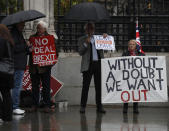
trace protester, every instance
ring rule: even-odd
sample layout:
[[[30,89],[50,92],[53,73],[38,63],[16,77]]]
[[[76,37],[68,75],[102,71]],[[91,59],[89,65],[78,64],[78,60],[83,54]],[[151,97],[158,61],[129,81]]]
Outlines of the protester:
[[[138,49],[140,48],[137,48],[137,44],[136,40],[133,39],[129,41],[128,44],[128,51],[123,53],[122,56],[143,56],[146,54],[141,53]],[[138,114],[139,112],[138,107],[138,103],[134,102],[133,105],[133,113],[134,113]],[[123,109],[123,113],[127,113],[128,111],[128,103],[124,103]]]
[[[88,95],[89,88],[92,77],[93,76],[94,76],[94,80],[96,95],[95,100],[96,98],[97,112],[100,113],[106,113],[106,112],[103,108],[101,101],[101,58],[103,58],[104,57],[103,52],[102,50],[96,50],[94,43],[94,39],[93,37],[95,29],[95,25],[92,23],[90,22],[85,25],[85,27],[86,35],[81,37],[78,41],[79,48],[79,53],[82,57],[81,66],[81,71],[83,75],[83,84],[81,98],[81,104],[80,113],[85,113],[85,111]],[[106,37],[105,35],[104,37]]]
[[[25,24],[24,21],[13,26],[12,30],[11,28],[11,33],[14,40],[15,45],[14,48],[14,66],[15,64],[14,70],[15,68],[14,77],[14,88],[12,90],[13,109],[13,113],[17,115],[20,115],[25,113],[25,111],[19,108],[20,96],[20,91],[22,87],[22,83],[24,72],[24,71],[26,68],[27,61],[27,57],[28,49],[27,44],[23,36],[22,32],[24,28]]]
[[[30,54],[29,65],[29,69],[32,85],[32,94],[33,104],[30,112],[37,111],[37,110],[39,106],[39,99],[40,93],[39,95],[40,82],[42,82],[42,95],[44,107],[44,112],[48,113],[49,112],[53,111],[51,107],[51,102],[50,89],[50,85],[51,67],[53,66],[40,66],[36,64],[33,64],[33,59],[32,54]],[[32,37],[38,37],[51,35],[47,33],[47,24],[45,22],[41,21],[39,21],[37,25],[37,31],[34,35],[30,36],[30,41]],[[32,46],[31,40],[30,42],[30,47]],[[56,56],[58,56],[57,50],[56,52]],[[30,48],[30,49],[31,52],[33,48]],[[55,46],[56,44],[56,39],[55,41]]]
[[[13,75],[5,75],[4,73],[0,73],[0,93],[1,93],[0,97],[1,101],[0,112],[1,113],[0,116],[1,117],[3,121],[11,121],[12,119],[12,102],[11,95],[10,91],[12,87],[13,89]],[[1,24],[0,25],[0,58],[7,58],[9,57],[9,51],[11,54],[13,60],[13,51],[14,43],[12,38],[8,29],[5,25]],[[2,100],[1,98],[2,95]],[[1,62],[1,59],[0,60]]]

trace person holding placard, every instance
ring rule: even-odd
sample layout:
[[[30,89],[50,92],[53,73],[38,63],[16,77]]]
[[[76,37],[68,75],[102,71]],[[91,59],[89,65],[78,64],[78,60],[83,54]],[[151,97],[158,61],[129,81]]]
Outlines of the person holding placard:
[[[86,35],[79,38],[78,43],[78,49],[79,53],[82,57],[81,66],[81,71],[83,75],[83,82],[81,98],[81,104],[80,113],[85,113],[85,111],[88,95],[89,88],[92,77],[93,76],[94,76],[94,80],[96,95],[95,100],[96,98],[97,112],[100,113],[106,113],[106,112],[103,108],[101,101],[101,58],[104,58],[103,51],[104,50],[96,50],[94,39],[93,34],[94,36],[95,26],[93,23],[90,22],[85,25],[85,27]],[[103,34],[106,35],[103,37],[106,37],[107,34]]]
[[[33,104],[31,110],[31,112],[36,111],[39,106],[39,102],[40,92],[39,94],[40,88],[40,81],[42,84],[42,95],[44,107],[44,112],[48,113],[49,112],[53,111],[51,108],[51,102],[50,89],[50,85],[51,67],[56,63],[58,55],[58,54],[56,50],[56,41],[53,36],[47,33],[47,25],[45,22],[41,21],[39,21],[37,25],[37,31],[34,35],[30,36],[30,40],[29,38],[30,43],[29,48],[30,46],[30,52],[33,52],[30,54],[29,65],[29,69],[32,85],[32,94]]]
[[[122,56],[143,56],[146,55],[142,53],[138,50],[137,50],[136,46],[137,48],[137,44],[136,40],[133,39],[129,41],[128,44],[128,51],[123,53]],[[134,102],[133,105],[133,113],[134,113],[138,114],[139,112],[138,107],[138,103]],[[127,113],[128,111],[128,103],[124,103],[123,108],[123,113]]]

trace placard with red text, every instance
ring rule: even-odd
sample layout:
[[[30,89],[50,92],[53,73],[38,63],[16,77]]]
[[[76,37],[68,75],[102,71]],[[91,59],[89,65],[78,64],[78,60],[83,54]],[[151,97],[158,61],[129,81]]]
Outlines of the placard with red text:
[[[38,64],[39,66],[43,66],[54,65],[57,61],[56,50],[55,46],[54,37],[53,35],[47,35],[49,36],[35,37],[31,37],[30,40],[31,44],[32,42],[33,49],[32,54],[33,60],[33,64]]]
[[[52,97],[56,95],[60,90],[63,86],[63,82],[59,81],[58,79],[51,75],[50,78],[50,90],[51,88],[50,92]],[[29,71],[29,66],[26,66],[26,71],[25,69],[22,83],[22,88],[25,90],[32,90],[32,84]],[[42,83],[40,83],[40,89],[44,88],[42,87]]]
[[[103,38],[103,35],[94,35],[95,45],[96,49],[98,50],[102,49],[103,50],[110,50],[115,51],[115,46],[114,37],[110,35],[109,35],[105,38]]]
[[[168,100],[167,86],[166,65],[166,61],[165,56],[130,56],[126,57],[121,57],[102,59],[101,63],[102,65],[102,103],[116,103],[135,102],[167,102]]]

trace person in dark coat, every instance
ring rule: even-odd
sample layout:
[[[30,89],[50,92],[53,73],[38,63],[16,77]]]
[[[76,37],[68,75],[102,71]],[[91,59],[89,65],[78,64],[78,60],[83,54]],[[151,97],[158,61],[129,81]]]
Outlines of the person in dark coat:
[[[139,51],[141,50],[138,49],[141,49],[136,47],[138,46],[136,40],[133,39],[129,41],[128,44],[128,48],[127,52],[125,52],[121,55],[124,56],[145,56],[145,54]],[[139,112],[138,107],[138,103],[134,102],[133,105],[133,113],[134,113],[138,114]],[[123,113],[127,113],[128,111],[128,103],[124,103],[123,109]]]
[[[24,28],[25,24],[24,21],[13,26],[12,30],[11,28],[11,33],[14,40],[15,45],[14,48],[14,70],[15,68],[14,77],[14,88],[12,90],[13,109],[13,113],[17,115],[21,115],[25,113],[25,111],[19,108],[20,98],[20,91],[22,87],[22,83],[24,72],[24,71],[26,68],[27,61],[28,47],[26,42],[23,36],[22,32]]]
[[[1,73],[0,74],[0,94],[1,92],[0,98],[1,104],[0,111],[1,109],[0,114],[1,112],[0,116],[3,121],[11,121],[12,119],[12,102],[11,95],[10,91],[12,87],[13,89],[13,75],[5,75]],[[11,55],[13,56],[13,51],[14,43],[12,38],[8,29],[5,25],[1,24],[0,25],[0,58],[7,58],[9,57],[8,48],[7,44],[9,44],[10,48]],[[1,98],[2,96],[2,100]],[[0,60],[1,62],[1,59]]]
[[[93,34],[94,36],[95,27],[94,23],[88,22],[85,27],[86,35],[79,38],[78,43],[78,50],[81,57],[82,55],[81,68],[81,72],[83,75],[83,83],[81,97],[81,104],[80,113],[85,113],[85,110],[88,97],[88,93],[90,84],[92,77],[93,76],[94,76],[94,80],[96,95],[95,99],[96,97],[97,112],[100,113],[106,113],[106,112],[103,108],[101,101],[101,59],[104,58],[103,50],[96,50],[96,48],[94,44],[94,39]],[[105,35],[104,37],[106,37]]]
[[[40,82],[42,82],[42,95],[44,107],[44,112],[48,113],[54,111],[51,108],[51,103],[50,88],[50,84],[51,70],[52,66],[43,66],[41,67],[36,64],[33,64],[33,60],[31,52],[30,54],[29,63],[29,69],[32,85],[32,97],[33,101],[32,110],[31,108],[30,112],[37,111],[38,108],[40,103],[39,102],[40,92],[39,90],[40,86]],[[37,32],[31,36],[30,37],[31,40],[31,37],[35,37],[46,36],[51,35],[47,33],[47,24],[45,22],[41,21],[39,21],[37,25]],[[57,47],[56,49],[56,55],[58,58]],[[30,43],[30,48],[32,45],[32,43]],[[30,49],[30,52],[32,51],[31,47]],[[56,39],[55,41],[55,46],[56,44]]]

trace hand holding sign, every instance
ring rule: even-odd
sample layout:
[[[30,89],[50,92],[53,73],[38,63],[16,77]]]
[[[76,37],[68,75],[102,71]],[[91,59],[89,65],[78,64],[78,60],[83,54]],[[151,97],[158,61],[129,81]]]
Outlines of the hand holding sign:
[[[91,37],[88,36],[86,39],[86,42],[88,45],[91,41]]]
[[[107,33],[103,33],[103,37],[104,39],[109,35]]]

